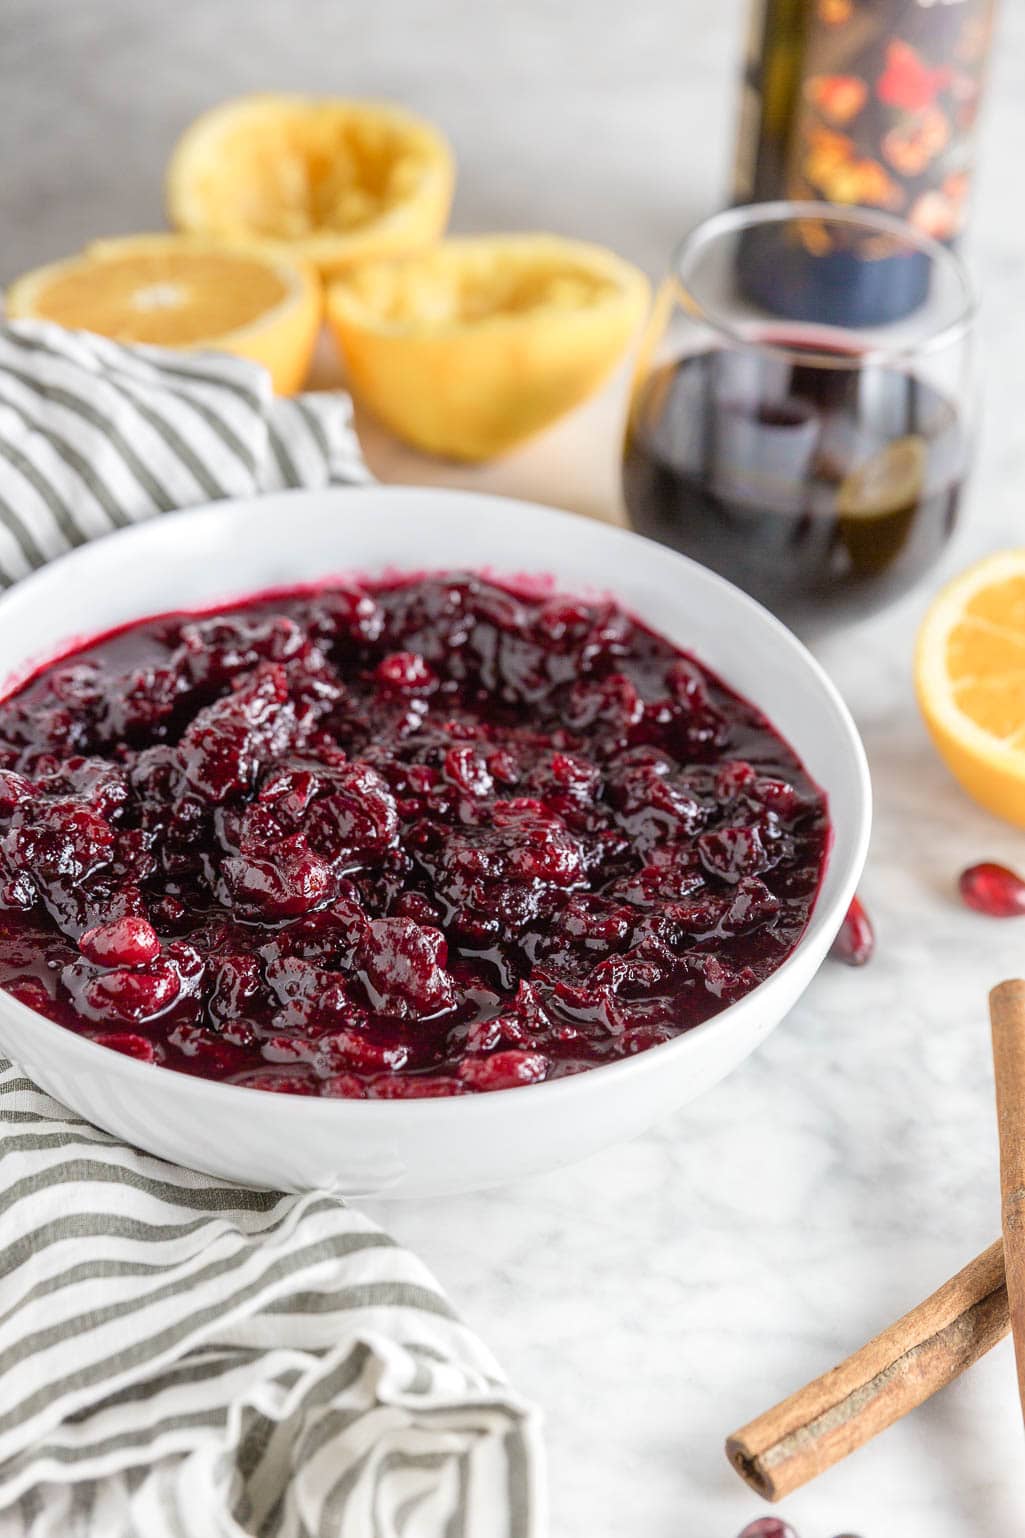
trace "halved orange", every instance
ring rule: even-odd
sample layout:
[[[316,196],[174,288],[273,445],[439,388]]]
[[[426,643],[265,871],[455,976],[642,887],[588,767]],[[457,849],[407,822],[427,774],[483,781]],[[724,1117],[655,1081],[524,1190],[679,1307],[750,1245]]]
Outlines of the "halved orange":
[[[327,318],[343,353],[353,394],[399,437],[428,452],[466,461],[483,460],[512,448],[591,395],[614,367],[639,325],[648,301],[648,283],[642,272],[603,248],[544,234],[452,238],[421,255],[395,261],[364,264],[328,285]]]
[[[1012,823],[1025,827],[1025,548],[992,555],[954,579],[933,602],[920,629],[914,672],[918,699],[933,740],[949,768],[976,801]]]
[[[261,94],[230,100],[197,118],[180,138],[167,171],[167,201],[171,221],[180,230],[223,239],[255,238],[286,242],[326,274],[338,273],[357,261],[413,251],[429,245],[445,231],[454,184],[454,159],[446,140],[432,124],[394,105],[283,94]]]
[[[100,241],[73,258],[26,273],[7,290],[4,304],[9,317],[46,319],[72,329],[86,329],[117,340],[176,348],[221,350],[251,359],[268,368],[277,393],[291,394],[303,385],[321,324],[323,301],[319,278],[310,264],[269,248],[252,245],[230,247],[174,235],[143,235]]]

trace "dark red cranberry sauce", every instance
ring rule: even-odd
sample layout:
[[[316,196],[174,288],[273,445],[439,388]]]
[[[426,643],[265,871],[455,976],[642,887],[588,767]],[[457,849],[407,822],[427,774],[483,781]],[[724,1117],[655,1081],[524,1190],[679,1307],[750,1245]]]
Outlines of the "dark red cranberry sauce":
[[[532,1083],[624,1057],[679,1035],[748,992],[793,950],[806,925],[824,866],[829,827],[824,796],[760,713],[675,647],[609,602],[532,595],[470,575],[445,575],[256,598],[212,614],[159,616],[99,639],[44,669],[0,705],[0,985],[46,1016],[109,1047],[203,1077],[312,1095],[384,1098],[462,1093]]]

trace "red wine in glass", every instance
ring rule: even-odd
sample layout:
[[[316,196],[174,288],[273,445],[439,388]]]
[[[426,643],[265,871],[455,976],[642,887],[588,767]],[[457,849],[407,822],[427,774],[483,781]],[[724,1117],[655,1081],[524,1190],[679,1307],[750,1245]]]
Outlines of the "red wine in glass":
[[[681,551],[738,584],[797,629],[806,633],[870,612],[904,593],[937,560],[955,526],[967,452],[964,427],[955,404],[916,372],[846,349],[772,334],[761,346],[710,346],[653,371],[635,393],[625,450],[624,496],[633,528]]]

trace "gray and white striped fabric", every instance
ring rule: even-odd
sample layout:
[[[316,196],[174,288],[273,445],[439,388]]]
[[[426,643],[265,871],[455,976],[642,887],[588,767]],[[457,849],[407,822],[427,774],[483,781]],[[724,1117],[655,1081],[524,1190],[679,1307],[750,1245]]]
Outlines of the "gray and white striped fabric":
[[[241,1190],[143,1154],[82,1121],[0,1060],[0,1538],[532,1538],[543,1534],[537,1413],[508,1386],[486,1348],[459,1320],[423,1265],[330,1191],[285,1195]],[[339,393],[276,399],[261,368],[234,358],[133,348],[35,322],[0,326],[0,586],[73,545],[158,513],[223,495],[368,479],[353,432],[348,398]]]
[[[297,1196],[236,1189],[136,1151],[79,1119],[39,1090],[8,1064],[0,1064],[0,1529],[1,1538],[264,1538],[540,1538],[536,1416],[508,1386],[486,1348],[461,1324],[423,1264],[335,1196],[325,1190]]]
[[[7,585],[57,555],[92,538],[160,513],[213,500],[299,486],[364,483],[369,479],[352,426],[351,401],[342,391],[275,398],[267,371],[253,363],[223,354],[171,352],[149,347],[128,347],[85,332],[70,332],[46,322],[23,321],[0,325],[0,586]]]

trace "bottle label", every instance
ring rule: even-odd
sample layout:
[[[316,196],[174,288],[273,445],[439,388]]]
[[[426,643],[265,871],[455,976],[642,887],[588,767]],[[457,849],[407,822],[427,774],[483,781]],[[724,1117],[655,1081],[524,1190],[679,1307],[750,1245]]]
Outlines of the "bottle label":
[[[739,201],[785,196],[875,207],[898,215],[943,242],[954,239],[964,225],[971,166],[971,146],[993,26],[994,0],[799,0],[768,0],[762,11],[760,46],[746,76],[745,91],[755,93],[761,108],[740,131],[735,195]]]

